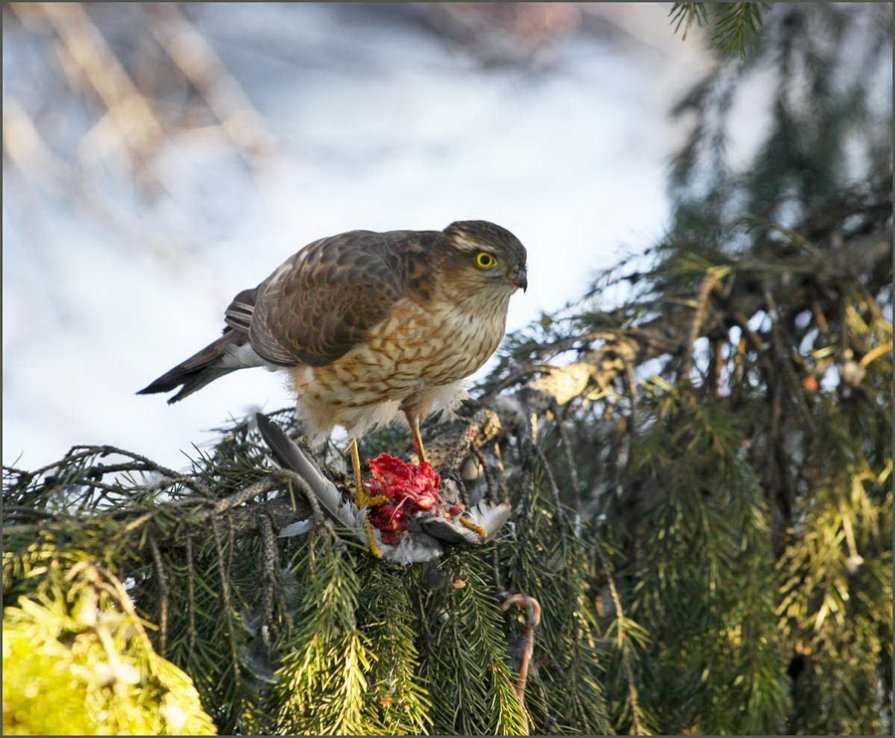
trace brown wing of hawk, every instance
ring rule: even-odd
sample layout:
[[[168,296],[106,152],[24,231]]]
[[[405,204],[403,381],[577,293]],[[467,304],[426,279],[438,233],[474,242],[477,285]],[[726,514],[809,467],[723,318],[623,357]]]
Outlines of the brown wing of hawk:
[[[222,336],[157,379],[138,393],[147,394],[182,389],[167,402],[179,401],[221,376],[241,368],[260,365],[293,366],[304,364],[316,367],[331,363],[362,342],[370,329],[387,317],[393,305],[404,297],[425,293],[426,287],[420,275],[429,269],[429,251],[424,241],[444,237],[440,232],[395,231],[384,233],[353,231],[313,242],[295,254],[255,288],[244,290],[235,297],[225,312],[226,326]]]

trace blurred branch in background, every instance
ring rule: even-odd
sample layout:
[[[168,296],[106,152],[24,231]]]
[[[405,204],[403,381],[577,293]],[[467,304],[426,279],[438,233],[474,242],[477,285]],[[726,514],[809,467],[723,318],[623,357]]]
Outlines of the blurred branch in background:
[[[736,54],[741,58],[745,56],[749,46],[758,40],[762,23],[763,14],[768,10],[769,4],[764,2],[675,2],[672,7],[670,13],[675,32],[680,32],[683,25],[682,38],[686,39],[687,35],[693,26],[711,28],[711,39],[716,48],[723,54],[730,55]]]
[[[582,25],[583,11],[579,3],[474,3],[448,2],[424,4],[424,22],[433,30],[459,44],[488,64],[522,63],[535,60],[555,41],[578,30]]]
[[[256,165],[258,158],[273,154],[273,140],[262,119],[234,77],[226,71],[225,66],[207,41],[177,8],[175,4],[160,4],[152,6],[152,21],[150,28],[154,36],[171,57],[180,70],[201,93],[233,145],[244,157],[249,164]]]
[[[102,106],[102,115],[81,146],[83,152],[85,142],[88,150],[94,146],[102,150],[123,150],[136,181],[146,188],[154,189],[160,185],[152,175],[149,164],[157,149],[163,142],[164,132],[147,99],[137,90],[120,61],[112,51],[81,5],[77,4],[42,3],[26,6],[29,13],[37,14],[51,26],[60,67],[73,91],[83,93],[89,88]],[[12,4],[13,10],[20,14],[23,4]]]
[[[445,2],[419,3],[419,16],[422,23],[439,36],[449,40],[486,65],[520,65],[535,67],[547,64],[553,59],[552,49],[561,41],[577,34],[611,43],[623,40],[639,45],[668,47],[667,21],[631,3]],[[704,36],[704,23],[696,23],[689,36],[697,48],[701,48],[700,37]],[[760,15],[746,12],[755,16],[755,23],[751,28],[756,36]],[[731,3],[734,7],[747,6],[751,3]],[[722,12],[719,25],[727,16]],[[697,2],[683,5],[703,5]]]
[[[64,160],[54,152],[41,135],[35,123],[13,95],[7,93],[4,97],[3,124],[3,140],[4,152],[28,180],[37,187],[53,197],[69,199],[85,211],[106,222],[112,224],[122,232],[140,240],[155,255],[166,260],[176,261],[180,256],[152,230],[143,230],[130,214],[115,199],[104,197],[94,177],[83,175],[77,166]]]
[[[167,151],[199,136],[221,151],[238,156],[255,173],[275,154],[275,139],[265,120],[195,19],[206,10],[188,3],[141,3],[128,6],[103,4],[19,2],[6,5],[7,34],[22,30],[34,37],[32,45],[42,56],[37,64],[18,66],[8,77],[19,84],[6,84],[3,99],[16,107],[15,119],[21,123],[27,118],[37,137],[72,167],[77,180],[92,175],[111,162],[122,169],[141,197],[153,200],[160,192],[170,195],[172,187],[156,164]],[[620,36],[649,44],[655,18],[645,23],[631,6],[569,3],[400,3],[376,5],[377,14],[391,12],[397,25],[422,25],[485,65],[504,64],[529,67],[551,59],[551,50],[559,41],[577,33],[608,39]],[[5,139],[4,151],[29,180],[43,187],[56,180],[57,195],[72,191],[68,183],[60,183],[51,158],[11,150],[24,142],[20,135]],[[26,95],[23,76],[40,76],[41,96]],[[44,119],[65,115],[64,130],[57,130]],[[72,131],[81,117],[88,119],[86,130]],[[34,171],[49,165],[51,172]],[[66,106],[78,104],[78,112]]]
[[[217,145],[231,150],[256,169],[274,152],[274,139],[261,116],[204,37],[175,4],[144,4],[128,10],[137,15],[138,27],[148,29],[159,46],[136,42],[125,53],[111,45],[93,18],[102,8],[88,8],[78,3],[11,3],[9,7],[27,31],[44,37],[56,58],[53,73],[96,117],[75,147],[77,162],[68,164],[78,175],[91,174],[103,162],[117,154],[142,195],[151,197],[167,189],[152,166],[162,151],[186,132],[195,133],[196,108],[206,108],[214,123],[201,126],[202,133],[214,139]],[[4,128],[14,126],[13,135],[4,137],[4,151],[28,178],[45,186],[51,181],[69,193],[72,181],[59,183],[60,162],[45,154],[52,148],[42,142],[41,122],[7,91],[3,101],[14,110],[11,116],[4,116]],[[172,105],[171,89],[186,86],[190,89],[179,105]]]

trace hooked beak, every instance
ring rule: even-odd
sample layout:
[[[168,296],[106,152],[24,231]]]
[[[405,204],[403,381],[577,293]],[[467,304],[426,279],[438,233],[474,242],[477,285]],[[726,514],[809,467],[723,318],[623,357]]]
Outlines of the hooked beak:
[[[525,292],[527,289],[528,284],[527,279],[527,270],[523,268],[512,275],[509,280],[515,287],[520,288]]]

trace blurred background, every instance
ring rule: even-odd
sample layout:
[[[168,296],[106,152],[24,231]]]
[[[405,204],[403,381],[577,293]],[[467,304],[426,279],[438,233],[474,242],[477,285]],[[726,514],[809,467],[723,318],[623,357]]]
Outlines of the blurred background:
[[[530,289],[511,302],[508,330],[516,329],[580,296],[598,271],[660,239],[670,217],[665,188],[669,159],[683,143],[688,121],[667,115],[680,96],[711,69],[712,57],[699,28],[675,35],[668,4],[365,3],[87,4],[15,3],[3,5],[3,462],[30,469],[58,458],[74,444],[115,444],[179,468],[187,462],[181,450],[206,441],[207,431],[255,407],[269,411],[291,403],[281,377],[259,370],[230,375],[183,402],[168,407],[161,396],[136,396],[134,392],[219,334],[224,308],[235,293],[260,281],[291,253],[313,239],[352,229],[439,229],[456,219],[490,219],[514,231],[530,250]],[[737,91],[729,134],[731,157],[748,156],[767,120],[769,76],[757,73]]]

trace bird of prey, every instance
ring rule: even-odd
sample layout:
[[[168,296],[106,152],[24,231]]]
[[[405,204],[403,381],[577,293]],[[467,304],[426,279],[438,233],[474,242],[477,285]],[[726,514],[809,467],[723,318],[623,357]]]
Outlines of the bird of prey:
[[[368,430],[391,419],[400,410],[406,415],[420,463],[427,460],[418,424],[430,411],[451,405],[460,390],[460,381],[483,365],[503,338],[509,300],[516,288],[527,289],[526,249],[510,231],[487,221],[457,221],[440,231],[353,231],[317,240],[303,247],[254,288],[241,291],[226,309],[223,335],[151,383],[140,394],[166,392],[181,388],[168,402],[176,402],[231,371],[260,365],[288,371],[297,398],[296,411],[303,431],[312,443],[327,437],[334,426],[343,426],[348,434],[359,505],[375,503],[364,491],[356,440]]]

